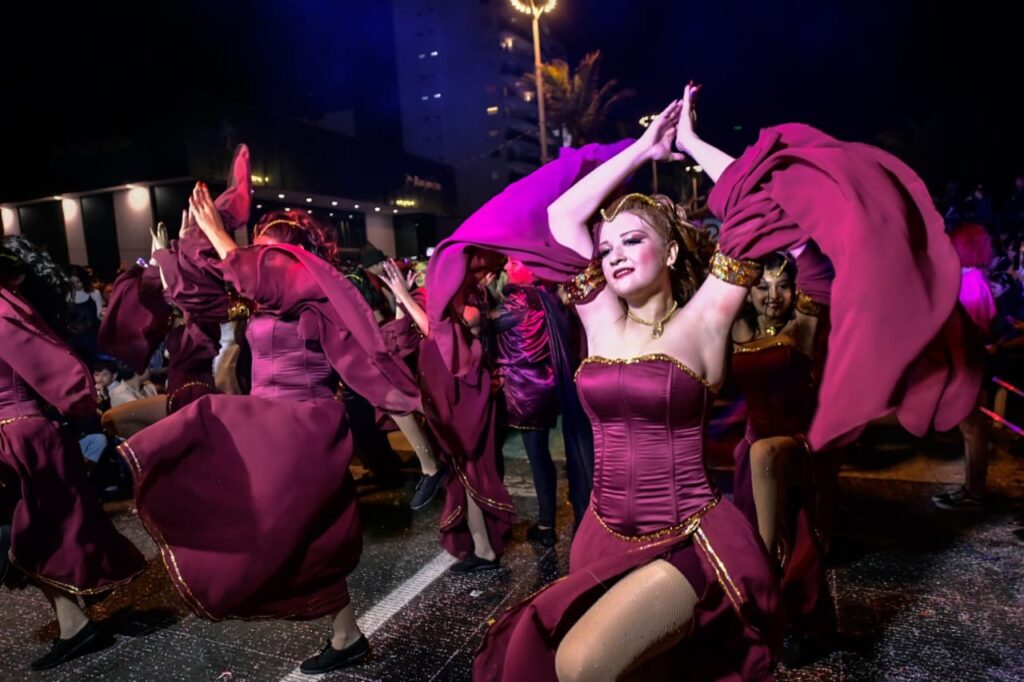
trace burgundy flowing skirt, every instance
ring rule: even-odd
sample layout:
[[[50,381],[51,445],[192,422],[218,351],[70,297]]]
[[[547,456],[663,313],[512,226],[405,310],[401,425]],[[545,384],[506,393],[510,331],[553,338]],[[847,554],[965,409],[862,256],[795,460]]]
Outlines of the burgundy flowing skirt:
[[[837,484],[839,459],[837,450],[812,454],[801,448],[801,458],[798,464],[799,478],[791,487],[779,533],[780,543],[779,561],[781,565],[783,606],[788,626],[802,632],[829,632],[835,629],[835,611],[827,580],[825,560],[831,513]],[[749,433],[737,445],[734,451],[734,481],[733,498],[735,504],[755,529],[758,525],[752,486],[750,455],[752,437]]]
[[[490,543],[497,554],[502,553],[515,518],[514,504],[498,473],[498,450],[496,439],[497,402],[491,393],[490,376],[484,369],[467,380],[454,377],[447,369],[435,343],[429,337],[421,342],[418,368],[424,411],[428,424],[440,446],[437,458],[450,469],[445,481],[446,496],[439,527],[441,546],[456,557],[473,552],[473,541],[468,527],[467,496],[472,499],[482,511]]]
[[[726,500],[710,505],[671,530],[630,539],[611,533],[589,508],[574,539],[568,575],[552,583],[499,617],[489,630],[474,661],[474,679],[482,681],[501,680],[557,681],[554,658],[559,644],[571,627],[616,581],[637,568],[662,557],[681,570],[701,596],[695,610],[692,634],[666,654],[681,678],[707,680],[759,680],[771,678],[783,634],[777,581],[761,542],[742,514]]]
[[[208,395],[135,435],[118,448],[134,473],[138,514],[160,548],[170,577],[186,602],[201,617],[214,620],[226,618],[281,618],[312,619],[335,612],[349,604],[346,576],[356,567],[363,547],[354,484],[348,468],[352,450],[344,404],[331,400],[292,401],[270,400],[250,396]]]
[[[42,416],[0,420],[0,483],[12,493],[3,495],[7,508],[2,512],[11,517],[12,541],[9,555],[13,565],[31,579],[75,595],[89,595],[112,589],[128,582],[145,569],[145,559],[132,543],[117,531],[104,511],[87,476],[79,445],[73,436]]]

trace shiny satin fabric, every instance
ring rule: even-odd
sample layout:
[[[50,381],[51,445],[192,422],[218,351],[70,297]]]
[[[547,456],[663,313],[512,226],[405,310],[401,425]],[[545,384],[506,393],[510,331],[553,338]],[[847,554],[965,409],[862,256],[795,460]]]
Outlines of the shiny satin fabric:
[[[698,679],[765,679],[771,675],[782,634],[777,579],[755,530],[731,503],[719,497],[707,476],[703,438],[712,396],[701,379],[676,360],[661,354],[626,360],[587,359],[578,372],[578,386],[583,405],[591,419],[595,435],[595,475],[593,501],[574,539],[569,573],[499,617],[488,632],[474,662],[474,680],[556,680],[554,660],[559,643],[578,618],[620,577],[660,557],[677,567],[700,592],[690,636],[667,654],[682,677]]]

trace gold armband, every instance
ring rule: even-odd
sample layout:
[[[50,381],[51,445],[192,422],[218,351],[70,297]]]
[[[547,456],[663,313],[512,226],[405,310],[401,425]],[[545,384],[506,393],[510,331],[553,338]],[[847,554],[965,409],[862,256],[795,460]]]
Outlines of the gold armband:
[[[798,290],[796,296],[796,310],[802,314],[814,317],[818,317],[821,311],[820,306],[807,294]]]
[[[241,319],[247,319],[252,315],[254,304],[247,299],[237,296],[229,296],[228,315],[228,321],[235,321]]]
[[[568,305],[587,303],[604,288],[606,281],[603,274],[600,259],[594,258],[589,264],[585,270],[567,282],[559,286],[562,301]]]
[[[733,259],[720,252],[716,252],[711,260],[709,273],[713,276],[728,283],[747,288],[754,286],[760,279],[764,268],[757,261]]]

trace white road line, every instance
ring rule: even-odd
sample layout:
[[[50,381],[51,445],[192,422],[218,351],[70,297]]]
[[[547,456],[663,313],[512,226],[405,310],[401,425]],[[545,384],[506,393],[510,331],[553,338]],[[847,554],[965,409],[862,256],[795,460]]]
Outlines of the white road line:
[[[415,574],[397,587],[357,620],[359,626],[365,636],[369,638],[393,616],[446,571],[457,559],[446,552],[441,552]],[[307,682],[314,677],[305,675],[297,668],[283,678],[278,682]]]

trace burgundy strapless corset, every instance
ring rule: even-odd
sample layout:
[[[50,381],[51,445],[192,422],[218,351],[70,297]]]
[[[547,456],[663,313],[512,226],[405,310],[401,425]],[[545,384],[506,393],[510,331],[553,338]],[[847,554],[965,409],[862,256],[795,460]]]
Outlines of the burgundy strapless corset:
[[[0,420],[8,419],[14,417],[42,415],[39,403],[34,393],[27,383],[17,375],[12,367],[0,358]]]
[[[252,354],[252,384],[251,395],[264,398],[302,401],[316,399],[334,399],[337,387],[336,376],[317,338],[302,338],[299,320],[285,320],[267,315],[257,315],[250,320],[246,332]]]
[[[691,370],[669,356],[658,354],[623,360],[612,360],[596,357],[586,358],[577,375],[578,391],[594,431],[595,461],[592,505],[599,518],[613,531],[627,535],[643,535],[680,523],[718,496],[708,479],[704,458],[704,435],[711,404],[711,394],[705,382]]]
[[[732,358],[732,374],[747,403],[749,436],[756,439],[805,433],[814,414],[817,390],[813,372],[814,366],[811,358],[795,346],[793,340],[781,335],[774,342],[751,344],[736,344]]]

